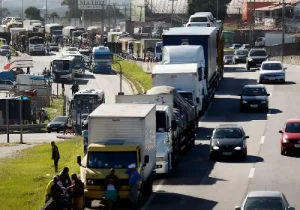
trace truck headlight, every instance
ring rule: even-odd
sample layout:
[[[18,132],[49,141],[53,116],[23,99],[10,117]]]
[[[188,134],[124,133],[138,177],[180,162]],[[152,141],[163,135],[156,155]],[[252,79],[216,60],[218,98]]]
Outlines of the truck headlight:
[[[89,179],[87,181],[88,186],[89,185],[93,185],[94,183],[94,181]]]
[[[219,147],[217,146],[213,146],[213,150],[219,150]]]
[[[242,102],[243,104],[247,104],[248,102],[244,100]]]
[[[165,157],[158,157],[157,156],[156,161],[163,161],[163,162],[167,161],[167,158]]]

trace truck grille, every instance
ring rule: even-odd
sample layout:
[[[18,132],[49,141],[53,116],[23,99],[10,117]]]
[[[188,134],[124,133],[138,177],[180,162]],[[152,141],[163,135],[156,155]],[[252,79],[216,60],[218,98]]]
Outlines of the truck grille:
[[[94,183],[92,184],[95,185],[100,185],[98,186],[104,185],[104,179],[92,179]],[[129,185],[129,180],[127,179],[119,179],[119,184],[120,186],[124,186]]]

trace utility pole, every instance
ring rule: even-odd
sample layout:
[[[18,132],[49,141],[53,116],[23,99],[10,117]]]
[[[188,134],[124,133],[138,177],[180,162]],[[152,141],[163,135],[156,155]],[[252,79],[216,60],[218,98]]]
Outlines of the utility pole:
[[[108,17],[108,27],[110,31],[111,25],[111,16],[110,18],[111,13],[111,9],[110,0],[108,0],[107,12],[108,16],[107,19]]]
[[[24,19],[23,15],[24,13],[24,0],[22,0],[22,11],[21,16],[23,22]]]
[[[104,45],[104,25],[105,19],[104,21],[105,17],[104,19],[105,4],[103,2],[102,6],[101,17],[101,45]]]
[[[129,18],[130,22],[132,19],[132,4],[130,2],[129,9],[129,13],[130,17]]]
[[[178,0],[168,0],[172,2],[171,13],[171,28],[173,25],[173,21],[174,7],[174,2]]]
[[[116,4],[113,4],[114,18],[114,29],[116,26]]]
[[[124,5],[124,10],[125,22],[127,18],[127,7],[128,6]]]
[[[284,52],[285,36],[285,0],[282,0],[282,63],[284,59]]]
[[[49,0],[46,0],[46,13],[45,22],[47,25],[48,21],[48,3],[47,5],[48,1]]]
[[[255,12],[256,8],[255,4],[256,4],[255,0],[254,0],[253,5],[253,12],[252,16],[253,14],[252,19],[252,27],[251,40],[251,44],[254,45],[254,38],[255,24]]]
[[[142,21],[142,8],[145,6],[138,6],[136,7],[140,8],[140,21]]]
[[[219,0],[217,0],[217,14],[216,15],[218,21],[219,18]]]

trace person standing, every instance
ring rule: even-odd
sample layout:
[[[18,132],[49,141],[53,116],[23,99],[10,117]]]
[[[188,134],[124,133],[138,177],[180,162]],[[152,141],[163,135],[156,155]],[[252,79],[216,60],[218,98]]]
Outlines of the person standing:
[[[63,186],[63,187],[68,188],[70,185],[71,187],[71,181],[69,173],[69,169],[68,167],[64,167],[64,168],[60,173],[60,174],[63,178],[62,182]]]
[[[52,159],[54,162],[55,172],[58,173],[58,164],[60,157],[59,150],[54,141],[51,142],[52,150]]]
[[[82,135],[83,139],[84,153],[84,157],[87,153],[88,143],[88,125],[85,124],[83,127]]]
[[[26,74],[30,74],[30,67],[27,67],[27,71]]]
[[[73,133],[74,133],[73,128],[73,121],[71,116],[70,115],[67,121],[67,128],[64,134]]]
[[[112,167],[110,170],[110,174],[106,176],[105,180],[104,180],[105,198],[108,201],[109,209],[112,209],[114,202],[116,202],[117,198],[117,196],[119,189],[118,177],[115,175],[115,171]]]
[[[84,191],[84,185],[80,179],[78,179],[77,174],[73,173],[71,176],[72,181],[72,185],[68,188],[71,189],[72,204],[72,208],[75,210],[81,210],[83,209]]]
[[[141,175],[139,173],[136,169],[136,164],[134,163],[130,165],[129,165],[127,170],[124,172],[129,175],[129,180],[130,190],[129,197],[132,203],[137,207],[138,207],[139,203],[138,197],[139,195],[139,185],[138,185],[141,179]]]

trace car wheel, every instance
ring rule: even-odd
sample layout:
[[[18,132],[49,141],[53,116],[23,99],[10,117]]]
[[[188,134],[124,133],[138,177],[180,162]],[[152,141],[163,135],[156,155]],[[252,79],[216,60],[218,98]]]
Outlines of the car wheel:
[[[60,133],[60,130],[57,130],[57,133]]]
[[[286,154],[286,153],[281,147],[281,155],[285,156]]]
[[[258,83],[261,84],[263,83],[262,80],[259,80]]]
[[[247,158],[247,147],[243,153],[242,154],[241,160],[242,158],[242,160],[246,160]]]
[[[282,84],[285,84],[287,82],[284,80],[283,79]]]
[[[48,129],[47,132],[50,133],[51,133],[51,130]]]
[[[267,113],[268,111],[269,113],[269,107],[266,107],[263,111]]]

